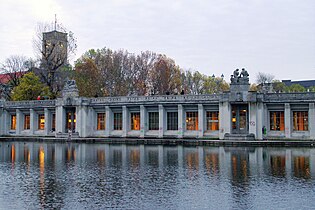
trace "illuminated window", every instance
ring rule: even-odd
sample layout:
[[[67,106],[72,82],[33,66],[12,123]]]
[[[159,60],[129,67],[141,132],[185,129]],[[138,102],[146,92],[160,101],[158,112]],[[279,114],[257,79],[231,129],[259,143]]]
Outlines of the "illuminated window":
[[[38,129],[40,130],[44,130],[45,126],[45,115],[43,114],[39,114],[38,117]]]
[[[307,131],[308,129],[308,111],[293,111],[293,131]]]
[[[138,112],[136,113],[131,113],[131,130],[140,130],[140,113]]]
[[[198,112],[186,112],[186,130],[198,130]]]
[[[159,113],[157,112],[149,112],[149,130],[159,130]]]
[[[106,117],[105,113],[97,113],[97,130],[105,130],[106,124],[105,119],[106,121]]]
[[[30,115],[25,115],[24,118],[24,130],[26,130],[30,129]]]
[[[167,112],[167,130],[178,130],[178,112]]]
[[[11,115],[11,130],[16,130],[16,115]]]
[[[275,131],[284,131],[284,111],[271,111],[270,114],[270,130]]]
[[[114,130],[122,130],[122,113],[114,113]]]
[[[207,124],[207,130],[212,130],[210,131],[219,130],[219,113],[218,111],[215,111],[211,112],[206,112]]]

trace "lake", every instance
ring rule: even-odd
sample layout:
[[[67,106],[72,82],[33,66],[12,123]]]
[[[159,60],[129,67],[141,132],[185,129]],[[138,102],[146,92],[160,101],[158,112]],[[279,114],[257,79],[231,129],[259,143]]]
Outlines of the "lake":
[[[162,146],[99,144],[20,142],[0,142],[0,209],[41,209],[45,208],[66,209],[102,209],[106,208],[141,209],[310,209],[315,208],[315,149],[311,148],[263,147],[206,147]]]

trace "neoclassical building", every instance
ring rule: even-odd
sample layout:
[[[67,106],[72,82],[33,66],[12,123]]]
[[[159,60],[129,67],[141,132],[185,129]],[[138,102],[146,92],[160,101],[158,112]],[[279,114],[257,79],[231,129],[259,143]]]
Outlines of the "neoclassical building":
[[[74,81],[68,81],[65,86],[62,97],[55,100],[14,101],[0,101],[0,135],[5,136],[19,136],[68,137],[70,133],[72,137],[108,137],[159,138],[173,138],[234,139],[239,140],[246,139],[250,140],[273,139],[315,139],[315,92],[297,93],[261,93],[249,91],[248,73],[245,69],[238,73],[237,69],[231,77],[230,91],[218,94],[208,95],[172,95],[150,96],[132,96],[88,98],[80,97]]]

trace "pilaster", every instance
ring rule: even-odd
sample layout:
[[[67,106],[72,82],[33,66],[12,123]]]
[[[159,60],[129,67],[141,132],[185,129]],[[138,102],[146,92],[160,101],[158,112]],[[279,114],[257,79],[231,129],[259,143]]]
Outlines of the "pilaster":
[[[219,105],[219,139],[224,139],[225,132],[226,133],[231,133],[231,112],[229,102],[220,102]]]
[[[309,106],[309,112],[308,117],[309,123],[310,139],[315,139],[315,110],[314,103],[310,103]]]
[[[51,123],[52,122],[51,117],[51,113],[48,108],[44,108],[44,115],[45,123],[44,130],[44,134],[47,135],[49,134],[52,126]]]
[[[122,128],[123,132],[122,137],[126,137],[128,132],[130,128],[129,127],[129,112],[127,107],[125,106],[123,106],[122,109],[122,116],[123,114],[122,119],[123,117],[122,122]]]
[[[286,138],[290,138],[291,136],[291,112],[290,105],[289,103],[285,103],[285,113],[284,111],[285,119],[285,136]]]
[[[66,114],[65,110],[63,106],[57,106],[56,109],[56,133],[62,132],[60,133],[65,133],[65,128],[66,118]]]
[[[18,109],[16,109],[16,135],[20,135],[21,133],[22,127],[23,129],[23,124],[24,120],[23,117],[23,113]]]
[[[198,104],[198,137],[201,138],[203,137],[205,124],[204,121],[204,108],[202,104]]]
[[[147,130],[147,116],[146,107],[145,109],[144,105],[140,105],[140,138],[144,138],[145,134]]]
[[[164,129],[166,124],[165,119],[166,121],[165,112],[163,105],[159,105],[159,133],[158,137],[161,138],[163,138],[164,133]]]
[[[38,119],[37,114],[34,110],[35,109],[30,109],[30,134],[33,135],[35,130],[38,130],[37,119],[37,117]]]
[[[178,138],[183,138],[184,130],[185,123],[184,122],[184,112],[183,107],[180,103],[178,106]]]
[[[113,128],[113,125],[110,123],[114,121],[112,119],[113,114],[109,106],[105,106],[106,114],[106,119],[104,120],[106,120],[105,124],[106,122],[105,128],[106,126],[105,135],[107,137],[108,137]]]

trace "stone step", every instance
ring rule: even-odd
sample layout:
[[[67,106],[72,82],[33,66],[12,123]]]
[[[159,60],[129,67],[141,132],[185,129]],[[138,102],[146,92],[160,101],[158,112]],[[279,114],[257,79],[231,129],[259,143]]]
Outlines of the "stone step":
[[[255,140],[255,135],[253,134],[227,134],[227,132],[224,136],[224,140],[229,140],[244,141],[250,141]]]

